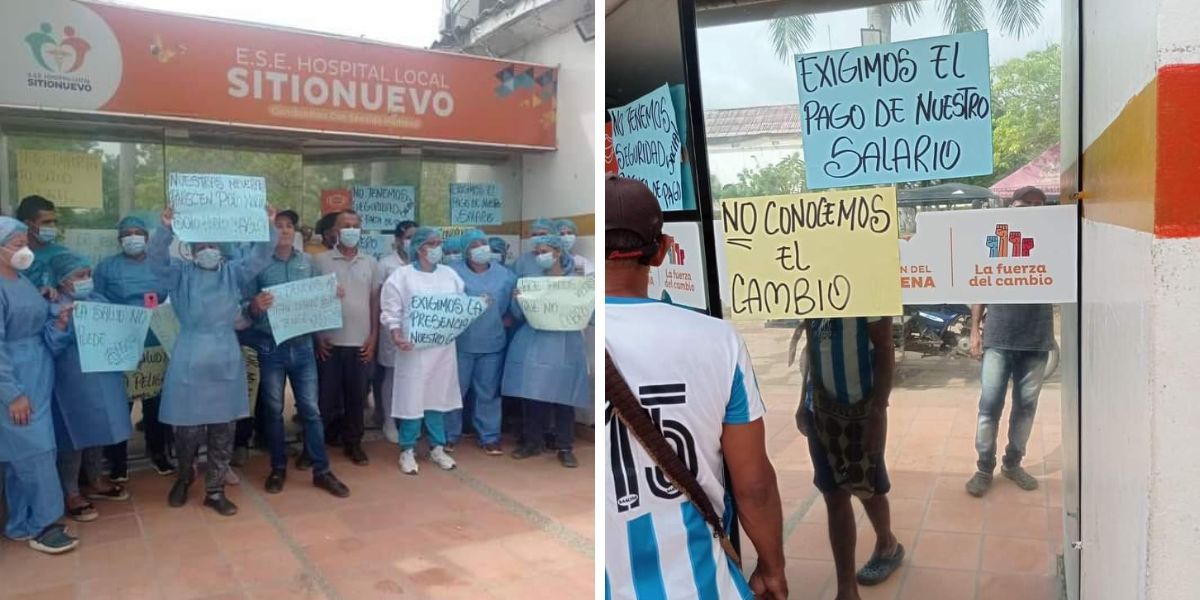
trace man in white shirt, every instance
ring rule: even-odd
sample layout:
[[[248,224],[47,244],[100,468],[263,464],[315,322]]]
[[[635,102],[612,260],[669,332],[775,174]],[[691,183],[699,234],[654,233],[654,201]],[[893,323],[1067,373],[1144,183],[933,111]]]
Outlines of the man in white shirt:
[[[605,345],[617,368],[699,483],[727,530],[737,518],[760,557],[749,582],[725,553],[698,508],[669,483],[652,458],[606,405],[605,424],[608,451],[605,492],[605,597],[616,599],[655,598],[785,599],[787,595],[782,538],[782,509],[775,473],[767,456],[763,415],[765,411],[746,346],[730,323],[648,299],[649,267],[662,264],[671,238],[662,234],[662,213],[652,192],[638,181],[610,176],[606,184]],[[726,465],[732,481],[724,480]]]

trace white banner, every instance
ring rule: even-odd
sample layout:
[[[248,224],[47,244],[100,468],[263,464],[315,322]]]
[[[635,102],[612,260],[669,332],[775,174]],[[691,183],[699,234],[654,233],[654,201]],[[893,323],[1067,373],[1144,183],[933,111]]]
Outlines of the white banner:
[[[673,237],[675,241],[674,247],[668,249],[668,254],[661,267],[651,268],[649,294],[651,298],[665,301],[669,299],[672,304],[703,310],[707,309],[706,287],[700,230],[699,223],[673,222],[664,224],[662,232]]]

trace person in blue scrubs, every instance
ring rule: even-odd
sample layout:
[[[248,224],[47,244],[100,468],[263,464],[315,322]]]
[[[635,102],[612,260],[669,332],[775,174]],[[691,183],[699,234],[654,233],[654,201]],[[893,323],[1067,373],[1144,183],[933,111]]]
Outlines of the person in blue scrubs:
[[[122,252],[103,259],[92,272],[96,292],[112,303],[152,308],[168,300],[168,293],[149,268],[146,252],[149,228],[143,219],[128,215],[117,224],[117,233]],[[142,400],[142,420],[147,452],[154,470],[160,475],[166,476],[175,473],[175,466],[167,456],[172,432],[170,427],[159,420],[160,395]],[[104,453],[110,464],[110,478],[117,483],[127,481],[127,442],[123,441],[105,448]],[[156,348],[161,345],[152,332],[148,332],[145,348]],[[181,259],[170,259],[182,265]]]
[[[551,235],[558,236],[557,231],[554,226],[554,221],[547,219],[537,219],[530,226],[531,242],[545,236]],[[515,273],[520,277],[522,272],[536,271],[536,260],[534,250],[530,249],[517,257],[512,268]]]
[[[459,385],[463,396],[463,408],[448,412],[445,421],[448,449],[452,448],[462,436],[465,421],[473,425],[480,445],[487,454],[495,456],[504,454],[500,447],[501,421],[500,386],[506,348],[508,340],[504,320],[508,314],[516,281],[515,275],[505,267],[491,262],[492,250],[484,233],[476,228],[462,235],[467,260],[451,265],[457,274],[464,280],[466,295],[483,297],[488,303],[488,309],[470,325],[456,340]]]
[[[502,238],[493,236],[488,239],[488,244],[492,252],[492,262],[499,265],[507,267],[507,256],[509,248],[509,244]]]
[[[0,400],[6,409],[0,417],[0,464],[3,468],[7,515],[3,533],[13,540],[27,540],[32,549],[51,554],[59,554],[73,549],[79,544],[58,521],[64,512],[64,501],[56,466],[56,447],[51,402],[54,374],[53,349],[66,343],[68,310],[62,310],[57,318],[50,315],[49,306],[36,287],[20,273],[33,264],[33,253],[28,247],[25,225],[11,218],[0,216]]]
[[[249,416],[245,360],[235,332],[236,323],[242,316],[242,292],[269,263],[279,234],[274,225],[274,208],[267,207],[271,238],[266,242],[257,242],[246,259],[224,262],[219,243],[191,243],[193,262],[181,264],[170,260],[169,248],[174,236],[172,228],[173,210],[164,211],[162,226],[153,235],[148,253],[148,261],[161,286],[170,294],[180,329],[164,381],[160,417],[163,422],[175,426],[176,447],[179,463],[177,479],[168,496],[169,506],[180,507],[186,503],[199,447],[206,442],[208,453],[204,504],[225,517],[237,514],[237,506],[225,496],[224,489],[232,455],[236,420]]]
[[[120,372],[83,372],[74,334],[73,319],[68,323],[67,342],[62,348],[55,348],[55,382],[52,406],[58,452],[58,471],[65,496],[67,513],[72,519],[83,522],[94,520],[100,514],[88,500],[124,501],[129,499],[129,493],[121,486],[103,478],[101,462],[103,447],[127,441],[132,433],[124,375]],[[76,301],[105,303],[107,299],[94,291],[93,272],[86,259],[71,252],[55,255],[49,262],[47,272],[50,281],[57,286],[57,299],[51,305],[51,313],[56,315]],[[80,494],[80,471],[89,488],[86,499]]]
[[[588,383],[587,364],[583,333],[578,331],[544,331],[535,329],[525,321],[514,336],[507,353],[502,388],[503,395],[521,398],[523,407],[521,446],[511,454],[515,459],[524,459],[540,454],[550,429],[549,423],[552,418],[554,425],[552,447],[556,449],[560,463],[569,469],[579,465],[573,451],[575,409],[590,407],[592,386]],[[517,272],[518,277],[554,277],[573,276],[574,266],[570,254],[563,251],[560,236],[546,235],[533,240],[534,263]],[[511,304],[511,311],[517,319],[525,319],[518,300]]]
[[[462,236],[452,236],[445,239],[442,245],[444,253],[442,263],[446,265],[452,265],[463,261],[463,245]]]

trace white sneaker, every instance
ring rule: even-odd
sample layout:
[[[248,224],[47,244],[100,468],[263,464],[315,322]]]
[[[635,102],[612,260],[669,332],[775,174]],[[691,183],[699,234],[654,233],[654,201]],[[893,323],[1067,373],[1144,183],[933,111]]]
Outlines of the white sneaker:
[[[393,444],[398,444],[399,440],[398,431],[394,419],[390,418],[386,418],[382,428],[382,430],[387,440]]]
[[[414,475],[418,474],[418,466],[415,457],[415,453],[413,449],[406,450],[403,450],[400,456],[399,463],[402,472],[409,475]]]
[[[430,460],[444,470],[453,470],[456,466],[455,460],[447,454],[442,446],[437,446],[432,449],[430,453]]]

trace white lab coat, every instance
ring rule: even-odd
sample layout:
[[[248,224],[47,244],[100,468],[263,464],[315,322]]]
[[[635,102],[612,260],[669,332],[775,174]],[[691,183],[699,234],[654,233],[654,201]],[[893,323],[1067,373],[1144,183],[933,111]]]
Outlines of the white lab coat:
[[[423,417],[426,410],[445,412],[462,408],[462,401],[458,378],[456,344],[405,351],[396,349],[392,404],[392,418],[418,419]],[[404,329],[407,309],[414,294],[463,293],[465,285],[461,278],[448,266],[438,265],[433,272],[423,272],[409,264],[394,271],[383,286],[381,304],[381,322],[388,334],[394,329]]]
[[[577,254],[573,254],[572,257],[577,275],[589,275],[595,273],[595,267],[589,260],[582,256]]]

